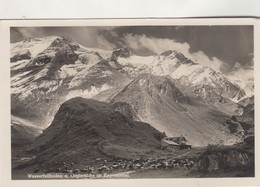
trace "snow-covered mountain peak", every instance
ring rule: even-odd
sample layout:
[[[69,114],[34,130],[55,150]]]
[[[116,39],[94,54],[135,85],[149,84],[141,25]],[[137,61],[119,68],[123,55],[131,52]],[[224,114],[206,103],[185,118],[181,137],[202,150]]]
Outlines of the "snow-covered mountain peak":
[[[25,43],[32,42],[33,41],[37,41],[37,39],[34,39],[29,36],[29,37],[26,38],[22,41]]]
[[[254,80],[250,80],[246,82],[245,81],[237,80],[232,80],[243,89],[244,89],[244,90],[246,93],[247,97],[252,97],[254,94]]]
[[[79,44],[76,44],[78,43],[72,41],[70,38],[66,37],[60,37],[56,38],[51,44],[50,47],[65,48],[63,47],[68,48],[68,47],[74,50],[76,50],[80,48]]]
[[[198,64],[192,61],[192,60],[186,57],[181,53],[175,50],[168,50],[164,52],[159,55],[158,54],[158,59],[161,60],[170,60],[177,59],[180,63],[185,64]]]
[[[170,76],[179,86],[185,88],[181,90],[188,94],[192,93],[196,96],[202,96],[205,100],[205,98],[209,98],[209,100],[214,102],[217,101],[223,97],[226,98],[231,99],[237,96],[238,100],[245,96],[245,92],[234,82],[230,80],[225,76],[221,73],[216,71],[209,67],[196,63],[191,60],[187,58],[181,53],[174,50],[168,50],[156,56],[150,56],[142,57],[134,55],[127,57],[121,57],[117,58],[118,63],[122,66],[123,70],[128,73],[131,77],[135,77],[142,73],[150,73],[154,75],[161,76]]]
[[[29,38],[23,41],[11,44],[11,75],[12,107],[14,111],[19,111],[21,106],[27,107],[26,109],[27,113],[20,116],[25,117],[29,117],[25,115],[33,113],[36,116],[37,120],[42,120],[43,124],[47,125],[48,122],[45,115],[49,116],[48,119],[52,119],[53,115],[56,111],[59,104],[65,101],[66,99],[79,96],[84,97],[91,97],[103,91],[110,89],[118,90],[130,81],[127,75],[120,72],[115,68],[106,60],[102,57],[104,50],[97,51],[84,47],[67,37],[46,37],[44,38],[35,39]]]
[[[158,57],[165,59],[172,59],[180,57],[182,57],[183,59],[184,55],[182,53],[178,52],[175,50],[168,50],[166,51],[165,51],[158,55]]]
[[[107,51],[102,49],[88,48],[81,45],[73,41],[67,37],[55,37],[35,38],[28,38],[23,41],[11,44],[11,79],[11,86],[13,101],[25,103],[31,102],[32,103],[41,101],[46,102],[54,102],[51,107],[55,106],[54,111],[56,106],[67,98],[78,96],[90,97],[100,93],[102,98],[107,98],[102,92],[112,95],[114,94],[132,80],[141,74],[146,73],[156,77],[166,76],[173,81],[181,92],[187,95],[198,96],[213,102],[219,101],[222,97],[229,99],[234,98],[238,100],[244,97],[244,91],[238,86],[221,74],[208,67],[195,63],[176,50],[169,50],[159,55],[149,56],[140,56],[133,54],[129,48],[122,48],[112,51]],[[32,107],[32,111],[37,110]]]
[[[31,38],[29,37],[22,41],[21,42],[11,43],[11,62],[15,62],[19,60],[28,59],[35,57],[49,47],[53,41],[60,37],[54,36],[50,36],[52,37],[36,38]]]

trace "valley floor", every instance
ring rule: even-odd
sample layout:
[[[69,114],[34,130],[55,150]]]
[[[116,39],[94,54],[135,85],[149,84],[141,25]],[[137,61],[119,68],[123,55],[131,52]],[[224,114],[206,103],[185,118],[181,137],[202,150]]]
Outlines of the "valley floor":
[[[25,170],[21,171],[17,171],[17,170],[12,172],[12,179],[17,180],[27,180],[25,179],[34,180],[42,180],[44,179],[49,180],[54,179],[52,180],[67,179],[122,179],[137,179],[141,178],[143,179],[166,178],[219,178],[242,177],[254,177],[253,172],[249,170],[245,171],[238,170],[228,171],[220,171],[204,173],[199,172],[194,169],[193,170],[189,170],[185,168],[183,168],[176,170],[155,170],[133,171],[125,171],[117,172],[110,174],[106,174],[102,175],[102,174],[93,175],[77,174],[73,174],[69,175],[62,173],[44,173],[30,174],[32,173],[25,174]]]
[[[222,177],[220,178],[229,177],[254,177],[254,171],[251,169],[242,170],[240,169],[224,170],[220,169],[212,171],[202,172],[198,170],[198,164],[195,158],[197,158],[206,148],[194,148],[190,150],[179,150],[172,152],[164,150],[157,150],[152,156],[155,158],[149,158],[153,160],[158,160],[158,155],[160,152],[159,160],[163,160],[154,164],[155,165],[159,165],[167,160],[178,160],[178,164],[171,167],[165,167],[167,168],[159,167],[150,167],[153,163],[143,167],[133,168],[121,168],[117,169],[107,172],[98,172],[98,168],[102,161],[95,161],[96,165],[94,163],[94,171],[91,173],[81,172],[83,171],[74,168],[83,168],[85,164],[78,164],[73,167],[70,171],[56,172],[42,172],[44,171],[35,172],[32,168],[28,167],[23,169],[17,169],[16,167],[24,163],[28,162],[31,158],[26,156],[13,158],[12,163],[12,180],[22,180],[26,179],[31,180],[56,179],[54,180],[65,179],[113,179],[122,178],[135,179],[142,178],[146,179],[153,178],[215,178]],[[110,166],[114,164],[118,164],[123,161],[118,162],[110,160],[104,165]],[[189,160],[194,160],[194,164],[188,168],[186,162],[188,157]],[[136,163],[132,166],[136,166],[140,163],[134,161]]]

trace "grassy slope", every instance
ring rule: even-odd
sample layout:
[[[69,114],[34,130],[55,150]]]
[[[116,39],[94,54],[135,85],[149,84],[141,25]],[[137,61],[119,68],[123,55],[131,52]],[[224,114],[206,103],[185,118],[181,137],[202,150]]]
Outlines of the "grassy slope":
[[[108,151],[104,147],[108,145],[113,146],[114,152],[120,151],[122,147],[141,150],[146,148],[153,149],[160,149],[160,141],[163,135],[148,124],[140,122],[133,121],[114,109],[112,105],[92,100],[80,98],[73,98],[62,105],[56,115],[52,123],[36,140],[30,147],[30,154],[38,157],[26,164],[25,167],[30,167],[41,170],[48,170],[55,169],[63,162],[72,162],[84,164],[90,163],[98,157],[109,157]]]

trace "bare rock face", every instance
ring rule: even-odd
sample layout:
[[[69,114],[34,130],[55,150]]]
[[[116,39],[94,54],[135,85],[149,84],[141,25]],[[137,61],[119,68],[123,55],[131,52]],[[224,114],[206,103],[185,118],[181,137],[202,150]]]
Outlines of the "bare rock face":
[[[222,139],[225,144],[229,144],[228,140],[234,140],[236,143],[242,139],[234,134],[229,133],[228,127],[223,125],[222,119],[226,118],[225,114],[222,113],[201,103],[194,99],[185,95],[179,90],[170,77],[164,76],[157,76],[149,74],[141,74],[135,79],[121,90],[111,99],[110,103],[124,102],[129,104],[140,119],[150,124],[154,127],[162,132],[167,132],[167,136],[178,136],[185,133],[186,136],[193,146],[205,146],[209,143],[216,143],[216,140],[221,141]],[[205,118],[211,118],[214,123],[205,120]]]
[[[202,98],[205,102],[210,103],[225,103],[230,102],[230,100],[236,102],[240,100],[244,97],[246,96],[245,91],[243,90],[237,85],[233,83],[221,74],[208,67],[204,67],[200,69],[188,76],[183,76],[179,79],[175,79],[176,84],[183,93],[186,93],[190,95],[193,95],[199,98]]]
[[[239,123],[234,117],[230,119],[226,119],[225,123],[228,127],[230,131],[230,133],[235,134],[235,133],[239,136],[244,137],[246,133],[244,129],[242,127],[240,123]]]
[[[254,167],[254,158],[253,153],[248,151],[242,150],[231,149],[227,149],[227,150],[218,151],[213,153],[203,155],[198,158],[197,167],[198,171],[203,172],[211,172],[216,171],[220,169],[226,170],[239,169],[253,169]]]
[[[175,50],[168,50],[160,54],[160,56],[164,56],[164,58],[171,60],[176,59],[182,64],[186,64],[195,65],[196,63],[186,57],[181,53]]]
[[[31,55],[30,51],[22,51],[24,52],[19,54],[12,56],[14,57],[11,57],[10,61],[12,62],[16,62],[22,60],[26,60],[31,59]]]
[[[120,49],[113,51],[111,58],[112,61],[116,61],[118,57],[121,57],[126,58],[131,56],[131,52],[129,48],[120,48]]]
[[[204,172],[208,172],[208,171],[210,172],[218,170],[220,168],[218,155],[206,155],[208,156],[203,156],[200,158],[199,159],[197,164],[198,168],[198,171]]]
[[[140,120],[137,115],[135,111],[132,109],[131,105],[128,104],[123,102],[117,102],[113,104],[113,107],[115,111],[118,111],[126,116],[130,119],[137,121],[141,121]]]
[[[239,151],[235,150],[231,150],[228,152],[229,153],[224,155],[224,163],[225,163],[227,168],[242,167],[246,167],[251,165],[253,160],[252,159],[251,157],[250,159],[250,155],[244,152]]]
[[[77,43],[73,43],[71,39],[67,37],[62,37],[64,38],[58,38],[52,42],[53,43],[49,46],[51,47],[62,48],[66,47],[67,48],[71,48],[72,50],[76,50],[80,48],[80,47]]]
[[[234,115],[226,119],[224,125],[228,127],[230,132],[230,133],[235,134],[244,138],[254,135],[254,97],[250,97],[252,98],[247,98],[243,100],[238,103],[239,107],[238,110],[241,110],[240,115]]]

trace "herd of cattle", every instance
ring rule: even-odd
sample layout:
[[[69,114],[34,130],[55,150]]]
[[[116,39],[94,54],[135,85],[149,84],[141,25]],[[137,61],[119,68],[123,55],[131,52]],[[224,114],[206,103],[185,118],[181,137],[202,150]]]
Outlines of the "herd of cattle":
[[[71,174],[82,174],[93,175],[102,174],[100,175],[110,174],[114,172],[133,171],[139,171],[143,172],[146,170],[169,170],[178,169],[182,167],[187,169],[190,170],[193,168],[194,163],[192,160],[186,159],[169,159],[157,158],[155,159],[147,159],[125,160],[119,159],[112,161],[114,162],[109,162],[105,159],[102,163],[100,159],[97,159],[97,162],[100,162],[99,166],[95,167],[91,166],[87,166],[83,169],[69,169],[69,168],[74,165],[70,164],[69,165],[64,162],[63,167],[59,168],[58,168],[57,172],[59,172]]]

